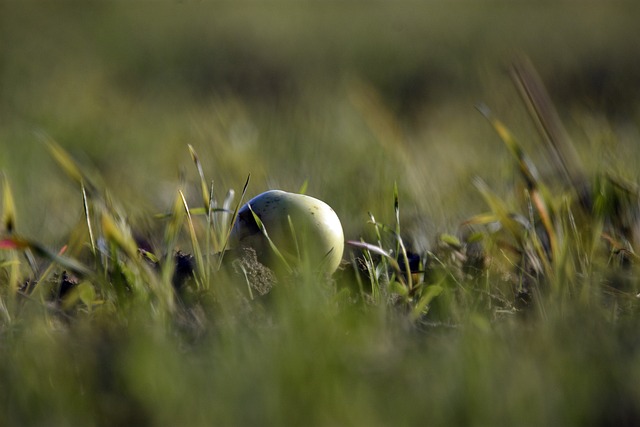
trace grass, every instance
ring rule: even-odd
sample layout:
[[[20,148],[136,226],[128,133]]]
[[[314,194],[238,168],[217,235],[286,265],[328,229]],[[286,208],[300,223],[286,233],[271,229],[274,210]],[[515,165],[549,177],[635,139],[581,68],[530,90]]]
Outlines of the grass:
[[[638,250],[639,195],[637,166],[638,116],[634,8],[632,3],[594,4],[577,15],[572,4],[517,6],[430,5],[376,6],[364,12],[354,5],[300,5],[292,8],[162,3],[148,20],[149,8],[116,3],[36,6],[7,2],[1,6],[2,61],[0,127],[2,182],[0,271],[0,419],[10,425],[634,425],[640,420],[640,378]],[[324,280],[304,269],[270,272],[254,260],[226,251],[229,230],[242,203],[268,188],[307,192],[333,205],[342,220],[348,244],[341,270]],[[511,78],[505,70],[514,50],[526,53],[534,66],[520,60]]]

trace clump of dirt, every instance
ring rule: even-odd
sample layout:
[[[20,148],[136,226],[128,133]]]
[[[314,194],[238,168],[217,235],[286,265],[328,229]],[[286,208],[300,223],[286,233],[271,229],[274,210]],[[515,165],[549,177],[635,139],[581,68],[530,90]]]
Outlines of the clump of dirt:
[[[234,250],[226,255],[224,264],[231,266],[233,273],[246,279],[252,290],[261,296],[268,294],[277,282],[276,274],[269,268],[260,262],[257,257],[256,251],[252,248],[247,247]],[[193,276],[195,269],[195,260],[193,255],[179,251],[174,256],[175,266],[175,270],[173,278],[173,285],[178,290],[183,290]]]
[[[261,295],[265,295],[270,292],[273,287],[277,284],[277,279],[275,273],[263,264],[258,261],[256,251],[252,248],[240,248],[238,257],[233,260],[231,264],[235,273],[244,276],[248,282],[251,289]]]

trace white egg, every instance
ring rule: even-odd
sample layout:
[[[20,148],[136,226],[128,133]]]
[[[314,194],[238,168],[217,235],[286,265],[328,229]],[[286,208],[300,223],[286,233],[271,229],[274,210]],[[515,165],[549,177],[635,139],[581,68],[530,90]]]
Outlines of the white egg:
[[[237,247],[252,247],[260,258],[272,266],[281,261],[253,217],[252,211],[258,216],[271,241],[290,266],[303,264],[316,270],[332,274],[338,267],[342,258],[344,247],[344,238],[343,231],[339,218],[333,209],[322,201],[309,196],[277,190],[271,190],[254,197],[241,208],[231,233],[231,244]]]

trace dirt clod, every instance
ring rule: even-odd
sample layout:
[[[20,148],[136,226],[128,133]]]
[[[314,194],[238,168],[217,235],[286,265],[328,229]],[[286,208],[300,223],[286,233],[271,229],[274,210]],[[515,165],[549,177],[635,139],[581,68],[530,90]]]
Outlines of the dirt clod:
[[[273,271],[257,260],[257,256],[255,250],[251,248],[241,248],[238,258],[234,259],[232,263],[233,268],[236,274],[244,275],[249,283],[250,287],[260,295],[264,295],[270,292],[273,287],[277,284],[277,279]]]

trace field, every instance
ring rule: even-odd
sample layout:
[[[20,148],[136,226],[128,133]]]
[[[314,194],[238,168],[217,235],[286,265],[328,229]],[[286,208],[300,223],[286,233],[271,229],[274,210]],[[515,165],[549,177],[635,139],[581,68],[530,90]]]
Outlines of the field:
[[[433,1],[421,2],[68,2],[0,1],[0,425],[325,425],[384,426],[391,425],[628,426],[640,424],[640,175],[637,162],[640,157],[640,7],[633,2]],[[341,267],[332,277],[320,276],[311,268],[283,269],[240,254],[225,243],[237,209],[252,197],[269,189],[302,192],[326,201],[339,215],[347,243]]]

